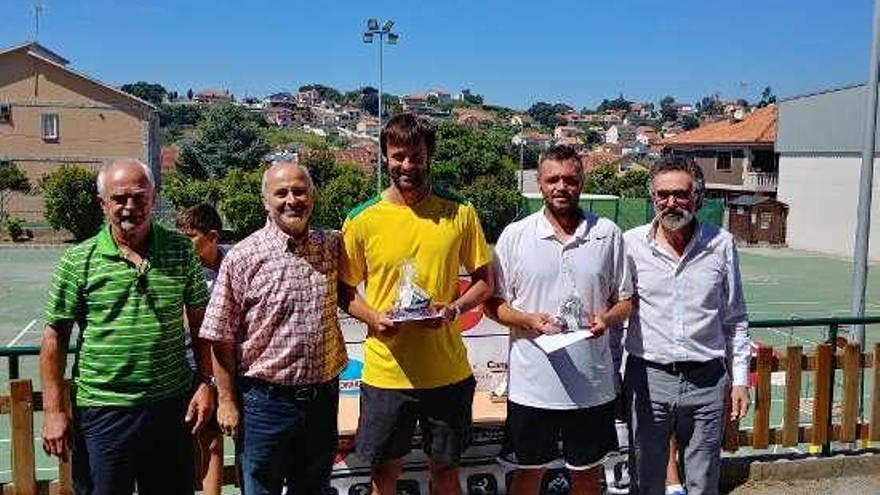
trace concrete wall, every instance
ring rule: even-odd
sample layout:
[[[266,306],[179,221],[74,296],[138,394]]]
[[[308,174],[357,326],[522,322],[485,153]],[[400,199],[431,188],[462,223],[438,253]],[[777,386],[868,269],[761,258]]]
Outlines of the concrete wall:
[[[858,184],[861,159],[855,155],[781,155],[779,162],[779,176],[778,199],[789,205],[787,229],[787,242],[789,247],[850,257],[853,253],[858,197]],[[871,231],[869,258],[880,261],[880,181],[880,161],[875,158]]]

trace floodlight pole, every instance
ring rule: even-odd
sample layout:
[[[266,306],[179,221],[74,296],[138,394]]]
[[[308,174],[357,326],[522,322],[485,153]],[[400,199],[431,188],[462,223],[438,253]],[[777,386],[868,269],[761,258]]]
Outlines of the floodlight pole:
[[[378,112],[379,142],[377,156],[376,179],[377,194],[381,194],[382,190],[382,163],[381,134],[383,123],[383,105],[384,83],[384,45],[387,35],[391,44],[395,44],[398,36],[392,32],[393,21],[387,20],[381,23],[381,27],[378,19],[373,18],[367,21],[367,28],[364,32],[363,39],[365,43],[372,43],[373,37],[378,35],[379,75]]]
[[[851,311],[853,316],[862,317],[865,312],[865,299],[867,280],[872,194],[878,95],[878,84],[880,64],[878,60],[880,53],[880,0],[874,0],[873,33],[869,66],[869,78],[866,88],[866,111],[865,115],[857,217],[857,225],[854,250]],[[865,330],[863,324],[853,325],[852,336],[864,351],[865,345]]]

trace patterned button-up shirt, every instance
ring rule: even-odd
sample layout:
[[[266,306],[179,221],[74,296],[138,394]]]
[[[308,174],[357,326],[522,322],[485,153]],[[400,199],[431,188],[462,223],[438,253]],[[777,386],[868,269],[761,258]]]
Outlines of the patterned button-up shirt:
[[[199,335],[206,340],[235,343],[239,375],[285,385],[305,385],[326,382],[336,377],[347,364],[347,354],[337,316],[337,263],[340,251],[340,234],[332,231],[310,231],[307,237],[297,240],[286,235],[270,219],[265,227],[252,234],[232,248],[223,260]]]

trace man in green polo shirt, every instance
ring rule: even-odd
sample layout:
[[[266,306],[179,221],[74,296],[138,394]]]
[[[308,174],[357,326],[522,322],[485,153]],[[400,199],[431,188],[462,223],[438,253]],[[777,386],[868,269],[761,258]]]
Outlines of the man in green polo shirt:
[[[139,160],[127,159],[113,162],[101,168],[97,182],[99,200],[108,222],[96,235],[64,253],[54,274],[47,305],[40,360],[45,416],[42,437],[45,452],[63,457],[73,450],[74,485],[77,495],[132,494],[136,482],[140,494],[193,494],[192,431],[196,433],[214,412],[215,394],[207,382],[196,380],[185,359],[183,316],[188,320],[201,369],[208,369],[206,347],[196,338],[208,298],[202,270],[189,239],[150,220],[156,194],[151,170]],[[66,351],[74,324],[79,328],[79,348],[74,365],[73,418],[69,417],[62,408],[63,379],[66,365]]]

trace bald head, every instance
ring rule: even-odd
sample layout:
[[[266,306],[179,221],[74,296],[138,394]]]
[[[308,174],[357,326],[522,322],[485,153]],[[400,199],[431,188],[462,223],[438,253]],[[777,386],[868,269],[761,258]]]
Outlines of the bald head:
[[[155,184],[151,170],[142,162],[135,159],[119,159],[104,165],[99,172],[97,180],[99,199],[106,218],[117,234],[123,237],[144,241],[149,230],[150,219],[156,196]]]
[[[155,190],[155,180],[149,167],[140,160],[132,158],[124,158],[111,161],[104,164],[99,171],[96,183],[99,196],[105,197],[107,193],[107,182],[109,176],[124,176],[128,178],[142,179],[145,185],[151,190]]]
[[[271,221],[275,223],[282,231],[291,236],[297,237],[308,231],[308,221],[313,209],[315,193],[315,188],[307,168],[294,162],[286,161],[276,161],[263,173],[262,188],[264,205]]]
[[[289,173],[297,174],[302,174],[308,184],[310,190],[314,191],[314,185],[308,169],[304,166],[296,162],[287,160],[277,160],[272,162],[270,166],[263,173],[261,184],[261,190],[264,197],[266,197],[269,178],[272,175],[283,175]]]

